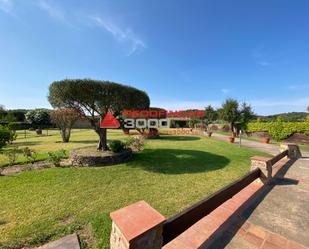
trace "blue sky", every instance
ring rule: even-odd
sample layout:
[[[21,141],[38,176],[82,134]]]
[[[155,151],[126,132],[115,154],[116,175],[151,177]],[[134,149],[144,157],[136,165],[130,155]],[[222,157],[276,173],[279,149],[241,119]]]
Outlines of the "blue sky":
[[[17,0],[0,0],[0,103],[9,108],[23,108],[50,107],[47,98],[49,84],[55,80],[67,78],[88,78],[109,80],[134,86],[144,90],[150,95],[152,105],[171,109],[202,108],[208,104],[219,106],[225,98],[230,97],[249,102],[257,114],[268,114],[291,111],[304,111],[309,102],[309,1],[305,0],[232,0],[146,0]]]

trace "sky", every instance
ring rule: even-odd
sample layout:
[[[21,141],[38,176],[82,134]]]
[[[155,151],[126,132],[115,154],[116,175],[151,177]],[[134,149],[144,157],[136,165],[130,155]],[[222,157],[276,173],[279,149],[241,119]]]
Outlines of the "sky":
[[[50,107],[47,99],[48,87],[53,81],[68,78],[88,78],[112,81],[133,86],[143,90],[149,94],[152,106],[165,108],[169,110],[202,109],[209,104],[218,108],[227,97],[250,103],[257,114],[263,115],[295,111],[306,111],[309,101],[309,0],[303,0],[139,0],[0,0],[0,103],[8,109]]]

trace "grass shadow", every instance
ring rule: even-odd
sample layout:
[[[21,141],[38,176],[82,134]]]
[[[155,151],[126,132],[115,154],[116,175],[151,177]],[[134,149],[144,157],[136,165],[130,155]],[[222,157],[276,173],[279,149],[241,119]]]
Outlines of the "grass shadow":
[[[77,144],[94,144],[98,143],[98,139],[93,139],[95,140],[81,140],[75,141],[77,140],[73,141],[68,142],[70,143]],[[59,143],[63,143],[62,141],[58,141]]]
[[[142,153],[136,154],[131,162],[128,163],[128,166],[134,167],[138,167],[148,171],[166,174],[176,174],[195,173],[211,171],[217,170],[222,168],[226,166],[230,161],[229,159],[223,156],[214,154],[207,152],[195,150],[163,149],[145,149]]]
[[[200,140],[201,138],[197,136],[184,136],[168,135],[160,135],[160,138],[158,138],[162,140],[177,141],[193,141]]]
[[[0,226],[3,225],[7,224],[7,222],[3,220],[0,220]]]
[[[31,141],[27,141],[23,142],[13,142],[13,144],[11,145],[18,146],[33,146],[42,144],[42,142],[40,141],[35,141],[37,142]]]

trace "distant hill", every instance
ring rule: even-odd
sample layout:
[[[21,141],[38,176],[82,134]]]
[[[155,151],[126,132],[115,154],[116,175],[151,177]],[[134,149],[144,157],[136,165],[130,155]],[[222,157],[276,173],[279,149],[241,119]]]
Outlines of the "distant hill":
[[[284,121],[288,122],[289,121],[305,121],[307,116],[309,113],[305,112],[290,112],[288,113],[282,113],[273,115],[263,116],[256,116],[256,118],[255,120],[259,119],[262,122],[270,122],[275,121],[279,118]]]

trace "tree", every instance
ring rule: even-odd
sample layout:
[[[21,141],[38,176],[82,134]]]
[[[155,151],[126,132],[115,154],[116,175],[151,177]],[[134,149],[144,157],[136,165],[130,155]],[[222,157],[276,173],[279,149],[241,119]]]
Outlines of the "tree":
[[[220,110],[220,118],[229,123],[230,124],[230,128],[233,133],[237,131],[237,127],[242,128],[246,126],[246,125],[254,116],[251,106],[246,103],[242,103],[241,106],[239,104],[237,100],[233,99],[227,99],[223,104],[221,109]]]
[[[7,127],[1,126],[0,124],[0,149],[6,145],[7,143],[11,143],[12,141],[16,139],[16,135],[14,131],[12,131]]]
[[[206,126],[207,126],[217,119],[218,115],[216,110],[210,105],[208,105],[205,109],[205,118],[204,116]]]
[[[251,121],[255,116],[251,106],[245,102],[241,104],[240,114],[240,118],[238,126],[239,129],[246,129],[246,127],[249,121]]]
[[[140,110],[149,108],[150,101],[148,96],[145,92],[132,87],[108,81],[103,81],[87,79],[64,79],[66,80],[56,81],[51,84],[49,88],[49,93],[48,100],[54,108],[64,108],[62,107],[72,108],[80,112],[84,118],[88,120],[99,137],[98,149],[107,150],[106,128],[100,128],[98,119],[104,117],[108,111],[112,112],[115,117],[119,116],[124,109],[131,109]]]
[[[195,118],[190,118],[188,122],[188,126],[192,129],[196,128],[196,125],[201,123],[201,119]]]
[[[59,127],[63,143],[64,142],[65,143],[69,142],[72,127],[81,116],[80,111],[79,113],[76,109],[70,108],[61,108],[50,112],[50,116],[53,122]]]
[[[239,106],[238,101],[233,99],[227,99],[223,104],[221,109],[220,112],[220,116],[222,119],[230,124],[230,128],[232,132],[234,132],[236,127],[235,128],[235,123],[239,121],[240,117]]]
[[[6,111],[4,105],[1,105],[0,103],[0,120],[1,120],[5,117],[6,113]]]
[[[36,109],[34,110],[29,111],[24,115],[26,116],[26,120],[33,126],[36,128],[42,129],[43,128],[50,125],[51,123],[50,117],[49,114],[49,110],[43,109]]]

